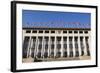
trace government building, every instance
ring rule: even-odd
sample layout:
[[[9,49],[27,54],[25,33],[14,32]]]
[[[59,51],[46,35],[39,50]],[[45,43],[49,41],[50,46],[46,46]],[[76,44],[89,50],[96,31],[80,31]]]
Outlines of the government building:
[[[83,26],[77,25],[79,26],[70,27],[70,24],[69,26],[65,28],[62,26],[64,28],[61,28],[61,26],[56,28],[57,27],[42,27],[42,26],[40,27],[36,26],[38,27],[31,26],[33,27],[23,27],[22,30],[23,36],[22,34],[23,43],[22,56],[23,62],[33,62],[50,61],[61,61],[65,60],[63,61],[69,60],[67,61],[72,60],[87,60],[91,58],[91,52],[90,52],[91,50],[90,45],[91,37],[90,35],[91,31],[90,27],[86,27],[82,25]]]

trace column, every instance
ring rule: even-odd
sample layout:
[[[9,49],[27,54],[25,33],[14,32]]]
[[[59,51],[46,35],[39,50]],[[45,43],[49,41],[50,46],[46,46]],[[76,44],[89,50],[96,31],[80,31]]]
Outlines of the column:
[[[55,39],[54,46],[55,44],[54,49],[54,57],[56,57],[56,37],[55,35]]]
[[[37,37],[36,35],[35,47],[34,53],[34,57],[36,57],[37,53]]]
[[[30,42],[30,49],[29,54],[31,57],[32,49],[33,43],[33,39],[31,39]]]
[[[37,38],[37,44],[36,53],[37,51],[36,55],[37,57],[38,53],[39,41],[38,36]]]
[[[42,36],[42,47],[41,54],[44,59],[44,48],[45,50],[44,45],[44,36]]]
[[[50,35],[49,37],[48,48],[48,57],[50,57],[51,50],[51,46]]]
[[[79,56],[81,56],[81,53],[82,49],[81,51],[80,40],[80,36],[78,36],[78,44]]]
[[[25,34],[25,30],[21,30],[24,31],[22,33],[23,39],[22,37],[23,41],[24,42],[25,35],[23,34]]]
[[[73,57],[75,57],[75,42],[74,35],[72,41],[73,41],[72,45],[73,43]]]
[[[85,35],[83,38],[84,50],[84,55],[87,55],[87,51],[86,46]]]
[[[67,38],[67,55],[69,58],[70,53],[69,46],[69,35]]]
[[[29,39],[28,48],[27,55],[27,59],[29,56],[30,51],[31,41],[31,37]]]
[[[63,57],[63,48],[64,50],[63,45],[63,35],[61,38],[61,57]]]
[[[23,34],[23,41],[22,42],[24,43],[25,36]]]
[[[88,49],[91,56],[91,51],[90,53],[91,49],[90,51],[91,46],[90,45],[90,37],[89,35],[88,42],[89,48]]]

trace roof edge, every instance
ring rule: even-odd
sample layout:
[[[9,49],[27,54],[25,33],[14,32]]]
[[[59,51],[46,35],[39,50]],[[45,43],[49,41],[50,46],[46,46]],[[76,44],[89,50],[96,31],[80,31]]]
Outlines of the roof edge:
[[[52,30],[91,30],[91,28],[30,28],[26,27],[28,28],[24,27],[21,29],[34,29],[32,30],[36,29],[43,30],[49,30],[47,29]]]

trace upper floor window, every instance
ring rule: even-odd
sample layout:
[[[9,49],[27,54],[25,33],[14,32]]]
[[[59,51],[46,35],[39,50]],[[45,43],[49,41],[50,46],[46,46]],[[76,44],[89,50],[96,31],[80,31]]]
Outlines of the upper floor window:
[[[72,33],[72,31],[69,31],[69,33]]]
[[[83,33],[83,31],[79,31],[79,33]]]
[[[49,33],[49,31],[45,31],[45,33]]]
[[[33,30],[32,33],[37,33],[37,31],[35,30]]]
[[[67,33],[67,31],[63,31],[63,33]]]
[[[83,32],[87,34],[88,32],[89,31],[85,31]]]
[[[78,33],[78,31],[74,31],[74,33]]]
[[[42,29],[40,32],[39,30],[39,33],[43,33]]]
[[[55,31],[51,31],[51,33],[55,33]]]
[[[31,33],[31,31],[30,30],[26,30],[26,33]]]

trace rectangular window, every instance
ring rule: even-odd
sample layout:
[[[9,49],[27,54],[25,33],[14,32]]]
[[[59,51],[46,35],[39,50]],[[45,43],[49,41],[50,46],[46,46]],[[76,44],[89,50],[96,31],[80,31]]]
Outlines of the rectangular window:
[[[88,32],[89,31],[85,31],[83,32],[87,34]]]
[[[65,51],[67,48],[67,37],[63,37],[63,44]]]
[[[51,33],[55,33],[55,31],[51,31]]]
[[[37,33],[37,31],[35,30],[33,30],[32,33]]]
[[[48,45],[49,37],[44,37],[44,42],[45,40],[44,44],[45,42],[45,50],[49,49],[48,48]]]
[[[78,32],[82,34],[83,32],[84,31],[80,31]]]
[[[43,33],[43,31],[39,31],[39,33]]]
[[[38,37],[38,41],[39,45],[38,47],[41,51],[42,47],[42,37]]]
[[[72,39],[74,38],[70,37],[69,38],[69,45],[70,53],[69,57],[73,57],[73,46]]]
[[[31,31],[30,30],[26,30],[26,33],[31,33]]]
[[[45,33],[49,33],[49,31],[45,31]]]
[[[57,37],[57,49],[60,49],[61,47],[61,43],[60,45],[61,39],[61,37]]]
[[[72,41],[72,37],[69,37],[69,48],[72,49],[73,48]]]
[[[58,34],[61,34],[62,33],[61,30],[58,30]]]
[[[63,31],[63,33],[67,33],[67,31]]]
[[[51,49],[55,49],[54,48],[55,44],[54,46],[55,37],[51,37]]]
[[[56,57],[58,57],[58,59],[61,55],[61,51],[60,53],[61,47],[61,42],[60,44],[61,40],[61,37],[57,37],[56,44],[57,42],[57,49],[56,47],[57,52]]]
[[[79,55],[78,44],[79,46],[78,41],[78,37],[75,37],[74,41],[75,43],[75,54],[76,52],[75,56],[78,57]]]
[[[78,31],[74,31],[74,33],[78,33]]]
[[[72,33],[72,31],[69,31],[69,33]]]

